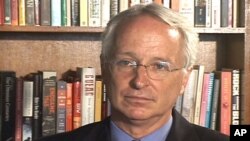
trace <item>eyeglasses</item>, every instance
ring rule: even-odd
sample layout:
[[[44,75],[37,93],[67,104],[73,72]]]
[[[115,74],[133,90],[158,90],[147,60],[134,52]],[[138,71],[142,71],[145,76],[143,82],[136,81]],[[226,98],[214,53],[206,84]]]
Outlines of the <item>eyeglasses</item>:
[[[142,64],[138,64],[136,61],[127,59],[122,59],[120,60],[116,60],[111,62],[113,63],[110,63],[113,71],[115,71],[119,73],[125,73],[131,75],[135,73],[136,71],[140,66],[145,67],[148,77],[155,80],[161,80],[165,78],[170,72],[173,72],[184,68],[185,67],[179,68],[173,68],[173,67],[169,62],[163,61],[156,61],[151,63],[147,65]]]

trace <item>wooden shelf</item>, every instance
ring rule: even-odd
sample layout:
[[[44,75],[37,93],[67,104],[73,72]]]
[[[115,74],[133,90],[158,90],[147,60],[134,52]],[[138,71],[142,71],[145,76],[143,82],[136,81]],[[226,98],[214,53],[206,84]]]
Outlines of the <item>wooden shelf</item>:
[[[42,32],[49,33],[51,32],[58,33],[56,32],[61,33],[100,33],[104,31],[104,28],[100,27],[89,27],[71,26],[38,26],[0,26],[0,32],[37,32],[37,33]]]
[[[238,34],[245,33],[245,29],[246,31],[245,27],[234,28],[230,28],[226,27],[224,28],[195,28],[195,31],[198,33],[211,33],[215,34],[213,33],[217,34],[215,33],[220,34],[225,34],[223,33],[227,34],[231,34],[230,33],[234,34]]]
[[[6,26],[0,26],[0,32],[37,32],[37,33],[41,32],[50,33],[50,32],[59,33],[100,33],[104,31],[104,28],[102,27],[90,27],[72,26],[65,26],[67,27],[61,26],[8,26],[4,25]],[[245,30],[247,30],[243,27],[239,28],[195,28],[195,31],[198,33],[215,33],[222,34],[227,33],[238,34],[245,33]]]

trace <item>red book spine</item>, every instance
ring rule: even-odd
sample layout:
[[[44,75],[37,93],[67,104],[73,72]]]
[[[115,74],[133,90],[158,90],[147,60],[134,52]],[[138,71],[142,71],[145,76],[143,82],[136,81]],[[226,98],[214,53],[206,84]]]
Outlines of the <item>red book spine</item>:
[[[11,3],[11,25],[18,25],[18,0],[12,0]]]
[[[81,125],[81,89],[80,85],[81,85],[80,81],[77,81],[73,83],[73,129],[79,128]]]
[[[4,0],[0,0],[0,25],[3,25],[4,23]]]
[[[73,128],[73,118],[72,114],[73,115],[72,113],[73,109],[72,105],[73,106],[72,102],[73,102],[72,96],[73,90],[73,83],[67,83],[67,87],[66,100],[66,131],[71,131]]]
[[[221,106],[220,104],[221,110],[220,127],[220,131],[225,134],[229,135],[230,133],[231,115],[231,105],[232,89],[231,90],[232,86],[231,75],[232,75],[230,71],[222,71],[221,74]]]
[[[22,105],[23,103],[22,104],[23,99],[22,101],[23,89],[23,82],[22,78],[17,78],[16,85],[16,109],[15,114],[16,112],[15,123],[15,141],[22,141]]]

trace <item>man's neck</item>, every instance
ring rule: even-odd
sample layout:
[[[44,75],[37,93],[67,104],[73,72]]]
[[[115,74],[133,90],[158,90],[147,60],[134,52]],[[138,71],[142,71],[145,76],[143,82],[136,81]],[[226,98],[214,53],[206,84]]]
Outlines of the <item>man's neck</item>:
[[[169,120],[171,116],[171,113],[169,116],[163,117],[158,117],[142,120],[131,119],[125,118],[118,118],[114,116],[111,116],[111,120],[122,130],[134,138],[141,138],[157,130],[167,123]]]

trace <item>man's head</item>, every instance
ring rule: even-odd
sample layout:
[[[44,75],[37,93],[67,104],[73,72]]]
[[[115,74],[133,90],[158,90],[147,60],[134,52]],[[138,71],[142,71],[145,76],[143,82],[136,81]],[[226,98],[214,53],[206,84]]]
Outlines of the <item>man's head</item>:
[[[108,95],[112,105],[112,118],[116,120],[145,121],[159,121],[160,124],[169,118],[173,107],[178,96],[183,93],[188,77],[189,71],[195,61],[196,51],[196,47],[198,40],[197,34],[193,32],[183,17],[172,11],[155,4],[151,4],[144,6],[136,6],[119,14],[110,21],[103,35],[101,58],[102,68],[102,74],[104,78],[104,82],[107,86]]]

